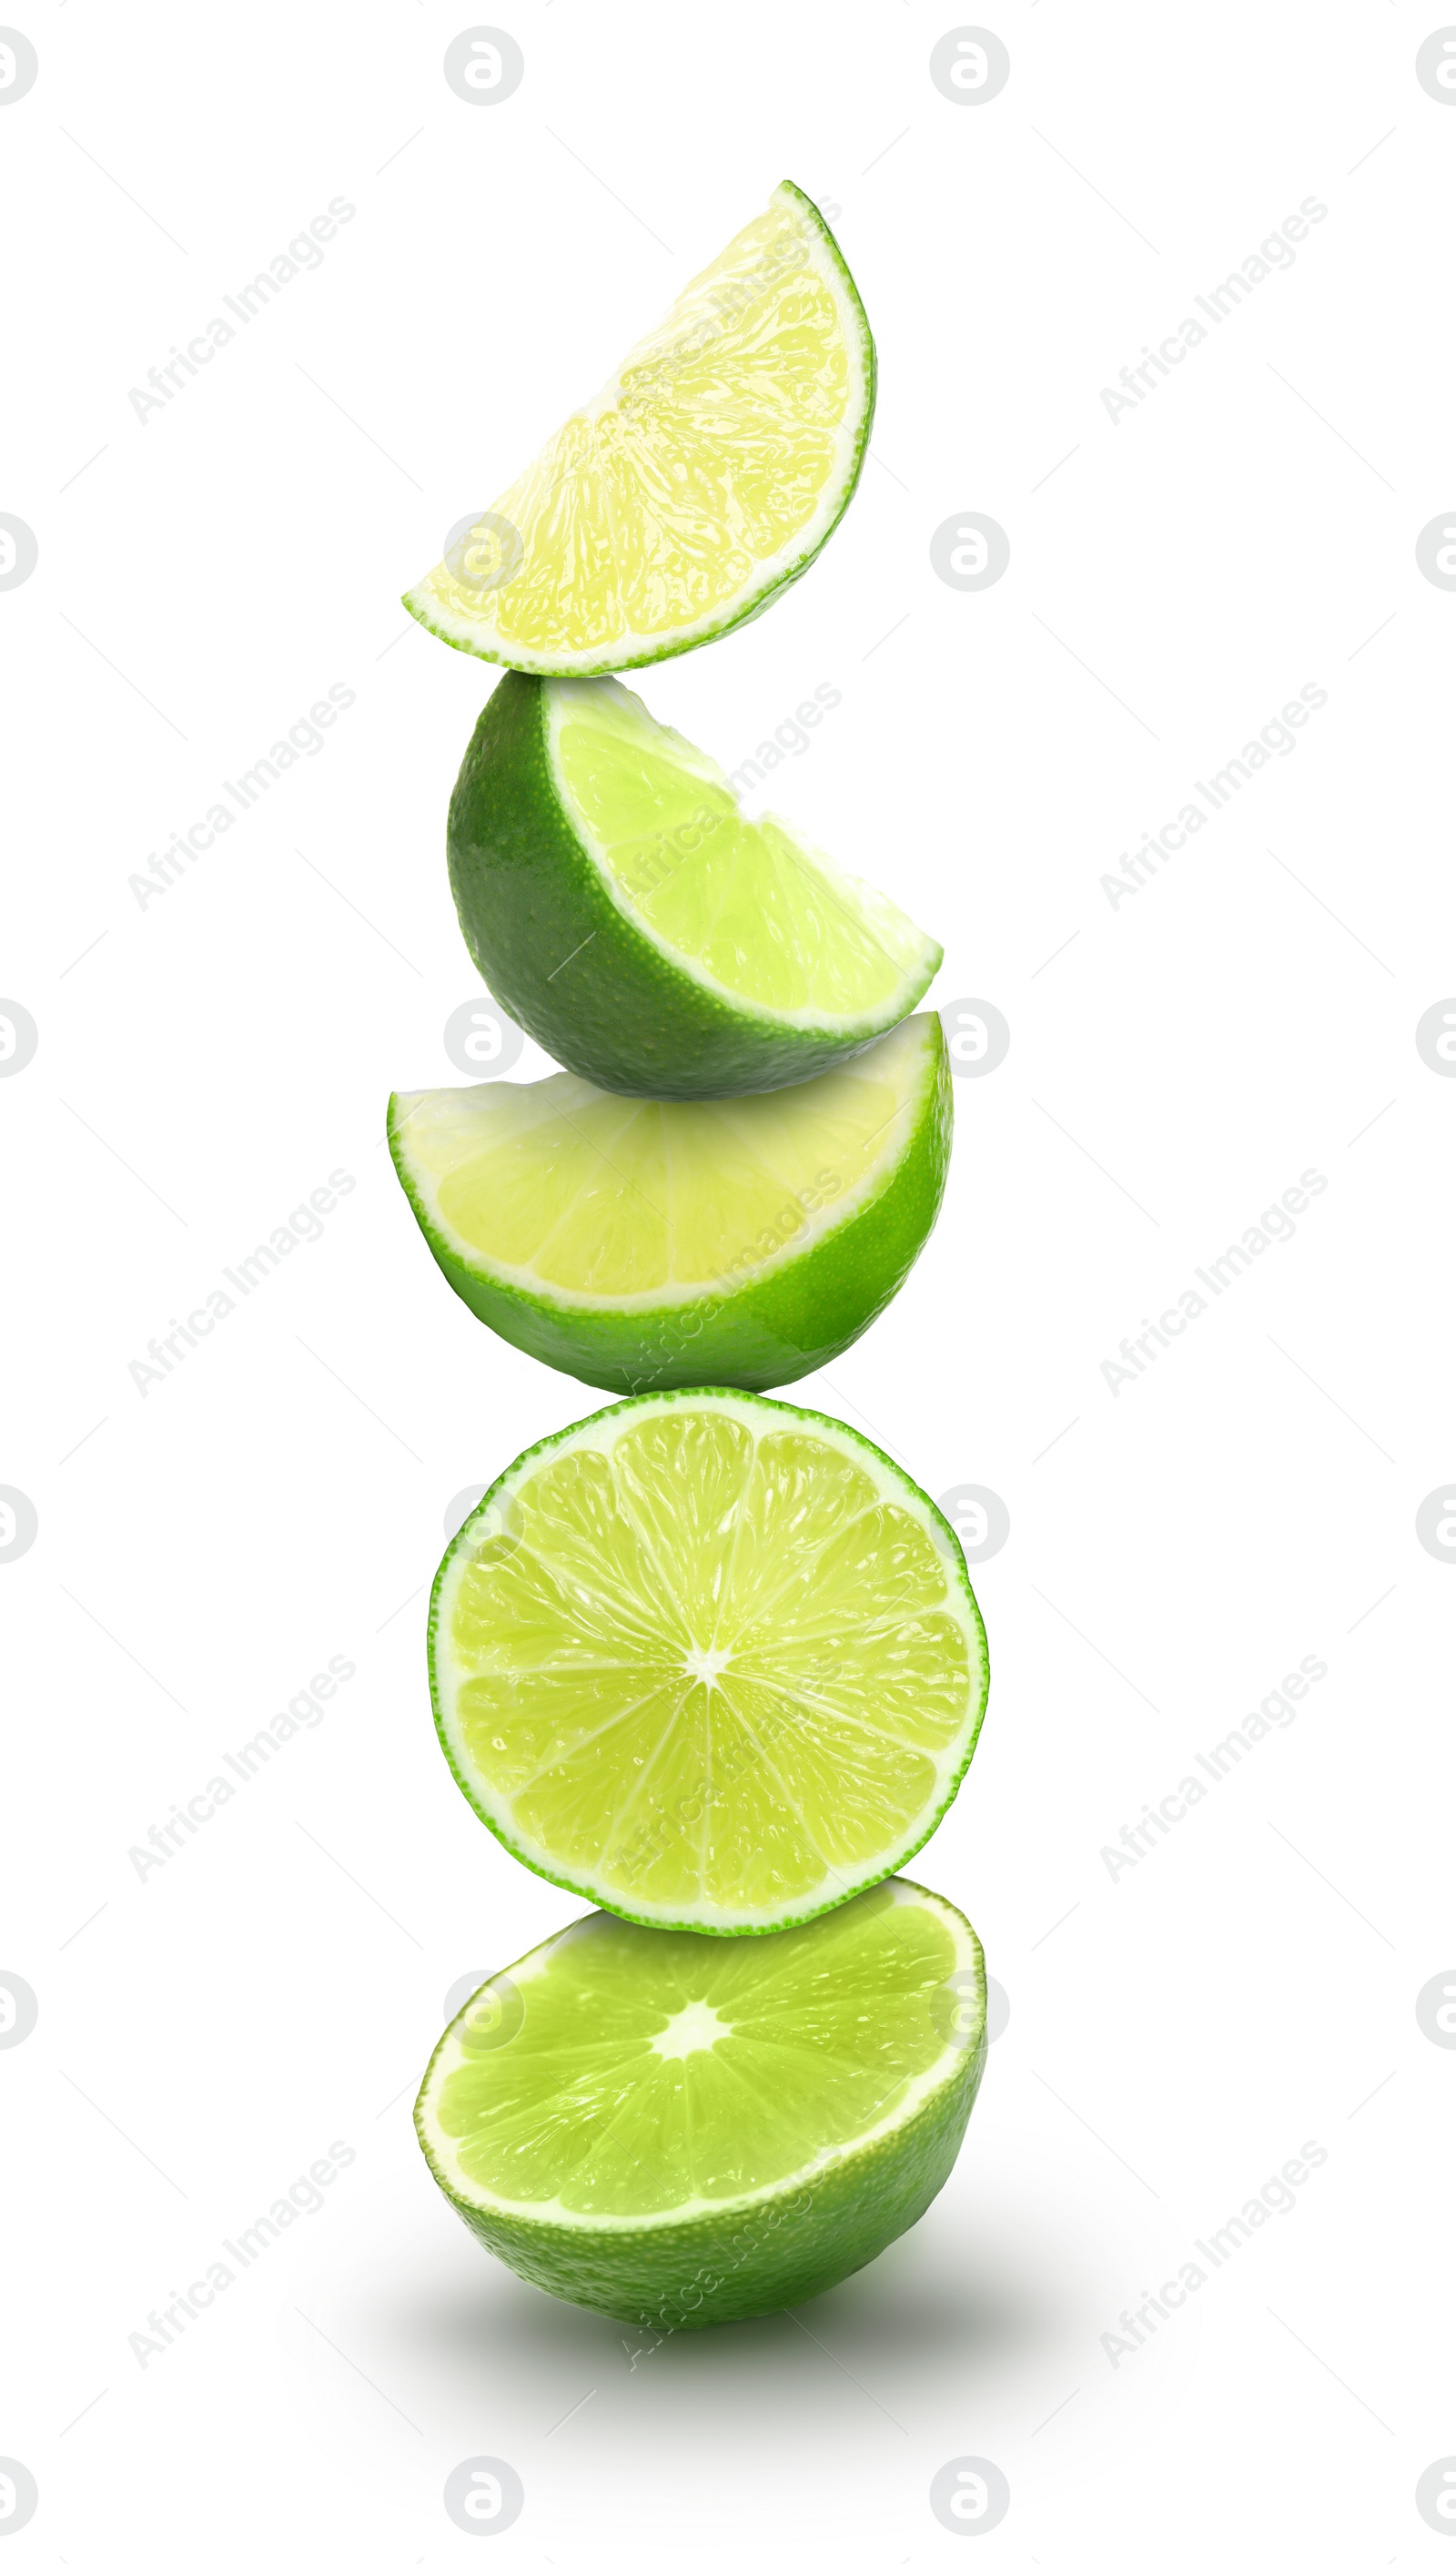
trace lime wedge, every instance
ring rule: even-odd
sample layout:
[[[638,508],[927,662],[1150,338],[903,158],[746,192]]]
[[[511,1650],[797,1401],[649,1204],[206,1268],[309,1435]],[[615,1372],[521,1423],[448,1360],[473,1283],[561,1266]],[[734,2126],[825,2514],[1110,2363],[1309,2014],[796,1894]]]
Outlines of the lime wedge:
[[[940,962],[940,948],[871,885],[847,875],[779,820],[746,818],[724,771],[615,681],[550,681],[511,674],[501,681],[480,718],[451,800],[448,835],[451,885],[470,954],[501,1004],[562,1065],[610,1091],[682,1097],[763,1091],[810,1077],[893,1026],[918,1002]]]
[[[566,420],[539,455],[403,600],[411,613],[451,646],[518,668],[578,676],[639,666],[709,641],[764,607],[814,559],[848,504],[863,464],[874,401],[875,351],[860,300],[831,233],[806,195],[784,181],[764,209],[681,295],[661,324],[633,347],[603,389]]]
[[[564,1074],[531,1085],[497,1083],[392,1096],[388,1132],[396,1170],[429,1246],[447,1279],[475,1314],[520,1350],[599,1388],[626,1392],[706,1383],[751,1389],[777,1387],[829,1362],[859,1336],[899,1290],[934,1223],[943,1188],[950,1141],[950,1086],[939,1018],[916,1015],[859,1056],[805,1084],[770,1094],[708,1103],[627,1101]]]
[[[972,1756],[988,1685],[984,1632],[958,1541],[929,1498],[870,1442],[829,1417],[730,1390],[694,1389],[625,1400],[535,1445],[506,1470],[456,1537],[435,1580],[430,1615],[431,1674],[438,1732],[458,1783],[509,1850],[553,1881],[637,1921],[702,1932],[766,1933],[834,1907],[899,1867],[937,1825]]]
[[[547,2291],[642,2325],[674,2330],[760,2314],[802,2301],[860,2268],[923,2215],[952,2169],[984,2066],[985,2001],[981,1946],[953,1906],[899,1877],[771,1944],[652,1934],[602,1914],[578,1920],[480,1990],[436,2048],[415,2110],[419,2139],[437,2183],[480,2240],[514,2269]]]

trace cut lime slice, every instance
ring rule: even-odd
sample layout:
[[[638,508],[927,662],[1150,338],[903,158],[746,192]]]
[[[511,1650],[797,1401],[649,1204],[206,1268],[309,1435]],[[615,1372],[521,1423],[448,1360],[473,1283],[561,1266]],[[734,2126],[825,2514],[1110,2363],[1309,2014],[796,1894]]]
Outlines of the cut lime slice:
[[[831,233],[806,195],[784,181],[766,207],[684,292],[661,324],[630,351],[611,380],[552,436],[534,461],[403,600],[411,613],[450,645],[517,668],[575,676],[640,666],[711,640],[760,610],[811,563],[849,503],[866,451],[874,399],[875,351],[860,300]]]
[[[626,1101],[563,1074],[530,1086],[502,1082],[392,1096],[388,1131],[396,1170],[428,1244],[451,1285],[477,1316],[525,1353],[605,1389],[630,1392],[702,1383],[764,1389],[798,1378],[844,1352],[898,1292],[931,1230],[943,1188],[950,1139],[950,1084],[938,1017],[915,1016],[856,1057],[810,1082],[771,1094],[708,1103]]]
[[[941,960],[940,948],[870,884],[847,875],[776,818],[747,819],[725,772],[615,681],[546,681],[512,673],[501,681],[480,718],[451,800],[448,836],[451,882],[466,942],[481,973],[508,1011],[562,1065],[610,1091],[683,1097],[763,1091],[811,1077],[896,1024],[923,995]]]
[[[416,2109],[417,2133],[435,2179],[478,2238],[515,2270],[550,2292],[642,2325],[671,2330],[757,2315],[800,2302],[860,2268],[922,2216],[951,2171],[984,2066],[984,1961],[974,1933],[952,1905],[898,1877],[773,1943],[741,1944],[648,1933],[602,1914],[577,1921],[479,1990],[435,2050]]]
[[[836,1906],[900,1866],[937,1825],[971,1758],[988,1690],[984,1632],[959,1544],[930,1499],[871,1443],[831,1418],[728,1389],[688,1389],[625,1400],[529,1449],[495,1483],[448,1550],[431,1596],[430,1654],[437,1727],[457,1781],[509,1850],[552,1880],[634,1920],[703,1932],[768,1932]]]

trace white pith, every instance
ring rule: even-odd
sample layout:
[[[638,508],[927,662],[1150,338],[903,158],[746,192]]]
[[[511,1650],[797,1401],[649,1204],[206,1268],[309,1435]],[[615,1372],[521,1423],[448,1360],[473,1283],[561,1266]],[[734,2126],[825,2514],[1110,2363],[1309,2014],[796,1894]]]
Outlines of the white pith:
[[[720,2038],[732,2035],[731,2026],[724,2022],[713,2006],[702,2000],[689,2002],[670,2018],[666,2027],[650,2043],[654,2052],[661,2057],[675,2059],[706,2050],[717,2044]]]
[[[433,2166],[452,2194],[467,2205],[544,2227],[601,2235],[656,2232],[711,2217],[728,2220],[772,2204],[836,2170],[905,2127],[959,2072],[966,2050],[977,2043],[984,2018],[984,1963],[979,1943],[962,1916],[944,1900],[906,1878],[885,1881],[895,1899],[932,1909],[947,1937],[946,1983],[971,1975],[978,1990],[979,2019],[975,2035],[968,2040],[962,2031],[947,2040],[937,2060],[911,2081],[899,2102],[849,2142],[825,2147],[781,2180],[726,2198],[695,2197],[670,2210],[646,2215],[596,2214],[565,2208],[559,2201],[522,2203],[491,2190],[461,2168],[456,2141],[440,2129],[437,2098],[449,2074],[468,2057],[460,2036],[477,2011],[491,2008],[491,1981],[481,1988],[447,2031],[431,2061],[416,2107],[418,2129]],[[509,1971],[512,1985],[520,1990],[548,1968],[553,1951],[580,1923],[566,1926]],[[956,1982],[956,2009],[963,2015],[966,1995]]]

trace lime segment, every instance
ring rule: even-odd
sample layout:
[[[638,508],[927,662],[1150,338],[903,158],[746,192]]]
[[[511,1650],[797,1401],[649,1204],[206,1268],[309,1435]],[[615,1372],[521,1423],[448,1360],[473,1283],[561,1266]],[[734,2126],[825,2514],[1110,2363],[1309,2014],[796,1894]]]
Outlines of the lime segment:
[[[471,956],[504,1008],[567,1069],[612,1092],[680,1098],[763,1092],[810,1078],[895,1026],[922,997],[941,959],[939,946],[872,885],[848,874],[779,819],[745,815],[724,770],[614,680],[543,680],[513,672],[502,680],[480,718],[452,796],[448,836],[452,889]]]
[[[849,502],[864,458],[874,397],[874,348],[861,303],[831,233],[807,197],[784,181],[765,209],[680,297],[663,321],[631,350],[599,394],[566,420],[528,467],[403,600],[420,622],[457,648],[521,669],[579,675],[637,666],[710,640],[761,608],[812,561]]]
[[[704,1383],[763,1389],[794,1379],[843,1352],[900,1287],[938,1209],[949,1149],[950,1090],[938,1018],[914,1017],[872,1047],[815,1080],[770,1094],[711,1103],[626,1101],[564,1074],[531,1086],[500,1082],[391,1098],[390,1140],[399,1175],[432,1251],[460,1297],[509,1341],[579,1378],[619,1390]]]

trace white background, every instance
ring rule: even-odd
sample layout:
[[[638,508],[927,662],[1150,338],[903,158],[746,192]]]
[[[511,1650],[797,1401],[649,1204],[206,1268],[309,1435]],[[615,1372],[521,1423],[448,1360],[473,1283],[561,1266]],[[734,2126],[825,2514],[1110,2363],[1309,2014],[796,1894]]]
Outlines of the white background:
[[[1413,76],[1433,15],[1399,0],[1240,0],[1218,12],[995,0],[1011,81],[978,108],[939,96],[927,60],[954,17],[925,5],[510,5],[525,80],[488,110],[451,94],[440,61],[469,16],[433,1],[224,10],[26,0],[41,77],[0,118],[9,397],[0,506],[35,530],[40,565],[0,599],[11,897],[0,986],[40,1027],[34,1062],[0,1086],[9,1220],[4,1478],[33,1499],[40,1535],[0,1578],[12,1684],[1,1962],[36,1989],[39,2026],[5,2052],[12,2321],[0,2443],[41,2488],[17,2556],[444,2559],[469,2551],[440,2494],[461,2458],[498,2455],[526,2488],[508,2546],[524,2557],[950,2554],[927,2487],[949,2458],[989,2457],[1012,2486],[994,2548],[1016,2564],[1241,2553],[1374,2564],[1439,2552],[1413,2487],[1456,2443],[1443,2340],[1454,2054],[1420,2032],[1416,1994],[1452,1962],[1450,1580],[1414,1538],[1416,1504],[1456,1475],[1450,1367],[1452,1083],[1417,1056],[1415,1022],[1456,985],[1449,777],[1456,601],[1417,570],[1416,534],[1452,501],[1451,111]],[[860,496],[816,568],[757,624],[640,680],[647,704],[733,767],[821,682],[844,696],[771,796],[847,866],[879,878],[947,948],[936,999],[988,998],[1013,1028],[1004,1066],[961,1083],[948,1199],[922,1265],[866,1342],[794,1392],[882,1438],[932,1493],[979,1480],[1009,1505],[1010,1541],[976,1576],[992,1641],[992,1702],[972,1775],[915,1870],[968,1911],[1011,2006],[957,2171],[922,2226],[815,2306],[654,2349],[511,2277],[455,2224],[416,2154],[408,2102],[460,1976],[509,1962],[576,1909],[495,1846],[448,1778],[428,1717],[422,1620],[450,1500],[601,1397],[497,1342],[443,1286],[398,1191],[380,1136],[388,1088],[454,1081],[440,1027],[474,989],[444,877],[444,804],[492,672],[415,628],[395,600],[786,174],[830,204],[881,348],[881,401]],[[320,1721],[144,1880],[129,1851],[336,1652],[357,1666]],[[356,208],[324,258],[143,424],[127,396],[337,195]],[[1099,396],[1311,195],[1329,209],[1297,256],[1116,425]],[[1114,1880],[1100,1854],[1308,1653],[1328,1677],[1175,1831]],[[355,2152],[324,2202],[144,2367],[127,2341],[334,2141]],[[265,1285],[144,1396],[127,1367],[338,1167],[355,1188]],[[1329,704],[1185,850],[1115,908],[1100,881],[1309,683]],[[1115,1396],[1100,1367],[1310,1168],[1328,1188],[1173,1347]],[[335,683],[358,700],[250,815],[145,907],[127,883]],[[1307,2142],[1329,2160],[1151,2339],[1114,2363],[1101,2340]],[[936,579],[931,534],[968,509],[1006,528],[1010,570],[981,594]]]

